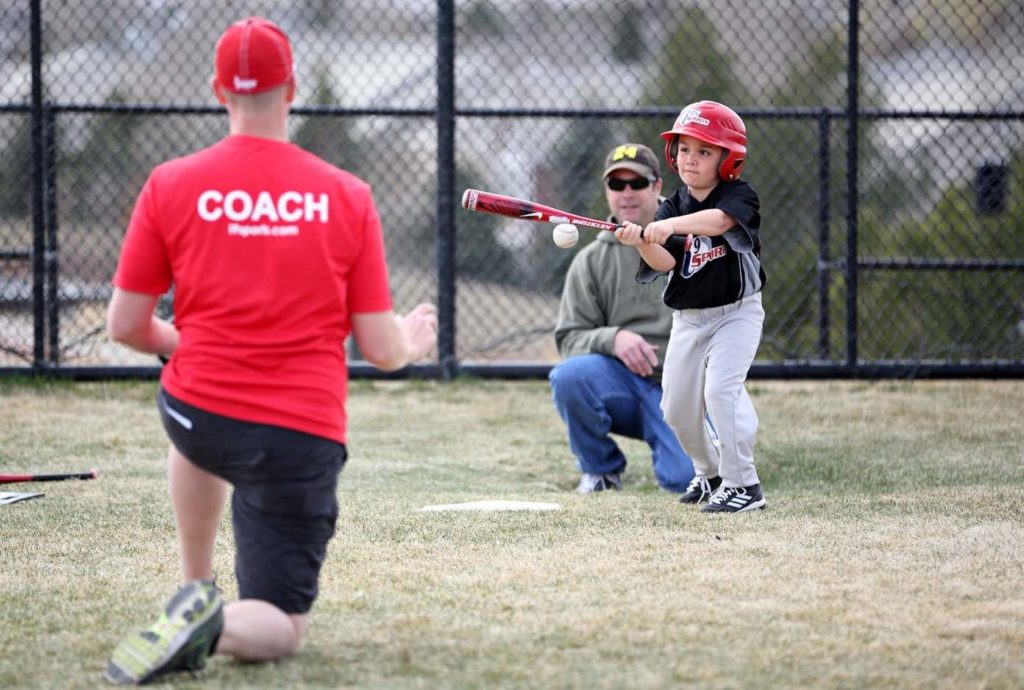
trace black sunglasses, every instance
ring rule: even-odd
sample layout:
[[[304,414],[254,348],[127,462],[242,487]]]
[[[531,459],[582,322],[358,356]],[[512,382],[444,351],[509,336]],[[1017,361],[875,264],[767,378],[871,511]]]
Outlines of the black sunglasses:
[[[628,186],[634,190],[641,190],[647,188],[654,180],[647,177],[637,177],[632,179],[614,178],[608,178],[606,181],[608,189],[615,191],[622,191]]]

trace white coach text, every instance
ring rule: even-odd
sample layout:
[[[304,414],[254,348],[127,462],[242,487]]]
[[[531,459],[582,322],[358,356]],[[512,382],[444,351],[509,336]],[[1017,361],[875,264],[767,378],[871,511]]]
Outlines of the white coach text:
[[[216,190],[206,190],[199,195],[197,203],[197,213],[204,221],[216,221],[224,217],[231,221],[240,222],[281,222],[314,221],[327,222],[329,206],[328,195],[324,193],[317,195],[292,191],[285,192],[275,199],[268,191],[260,192],[255,199],[247,192],[242,190],[232,190],[225,194]]]

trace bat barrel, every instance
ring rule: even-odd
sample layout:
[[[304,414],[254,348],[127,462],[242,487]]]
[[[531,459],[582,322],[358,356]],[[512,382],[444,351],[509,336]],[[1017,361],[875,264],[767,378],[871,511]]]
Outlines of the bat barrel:
[[[514,219],[557,224],[570,223],[596,229],[614,230],[616,226],[612,223],[585,217],[532,201],[495,193],[472,189],[465,189],[461,202],[466,210],[493,214]]]

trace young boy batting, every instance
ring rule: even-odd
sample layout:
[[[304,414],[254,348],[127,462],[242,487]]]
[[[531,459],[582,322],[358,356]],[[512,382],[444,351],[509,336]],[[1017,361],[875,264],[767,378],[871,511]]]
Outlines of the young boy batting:
[[[638,249],[643,261],[638,278],[643,283],[662,273],[670,273],[663,300],[673,311],[673,324],[664,364],[662,411],[693,463],[697,474],[679,501],[690,505],[707,501],[701,512],[742,512],[765,507],[766,501],[755,466],[753,452],[758,419],[744,383],[761,338],[764,315],[760,294],[766,279],[760,260],[759,199],[752,186],[739,179],[746,157],[747,134],[741,118],[729,107],[713,101],[701,101],[684,107],[671,130],[661,134],[666,143],[665,154],[670,167],[678,172],[685,185],[659,207],[653,222],[644,227],[627,222],[615,233],[619,241]],[[705,422],[707,413],[719,438],[717,447]],[[686,237],[688,241],[666,243],[674,234]]]

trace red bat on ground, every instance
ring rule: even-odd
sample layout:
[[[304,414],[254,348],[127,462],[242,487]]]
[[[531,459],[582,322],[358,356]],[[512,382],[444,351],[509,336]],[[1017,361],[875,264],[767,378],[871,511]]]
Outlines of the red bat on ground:
[[[472,189],[466,189],[462,197],[462,206],[467,210],[494,214],[516,219],[557,224],[568,223],[600,230],[608,230],[614,232],[619,226],[614,223],[603,221],[572,213],[538,203],[501,194]],[[688,250],[690,243],[690,237],[674,236],[665,244],[683,242]],[[641,229],[641,239],[644,234]]]
[[[44,474],[0,474],[0,484],[28,482],[57,481],[76,479],[85,480],[94,479],[99,475],[94,468],[86,472],[70,473]]]

